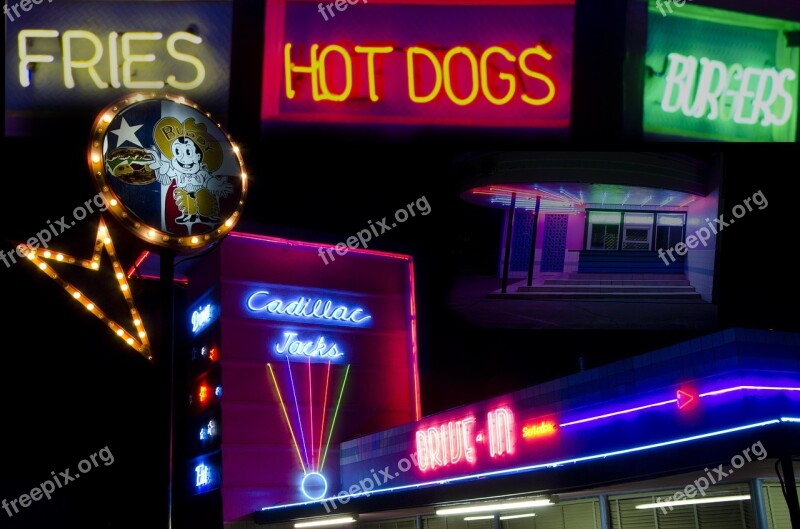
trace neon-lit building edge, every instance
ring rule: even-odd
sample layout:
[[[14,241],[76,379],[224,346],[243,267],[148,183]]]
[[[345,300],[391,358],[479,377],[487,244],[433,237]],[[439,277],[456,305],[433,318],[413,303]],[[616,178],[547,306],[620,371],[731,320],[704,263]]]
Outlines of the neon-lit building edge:
[[[713,508],[702,504],[680,505],[673,511],[648,511],[651,520],[640,527],[654,527],[668,515],[677,523],[687,516],[718,524],[733,519],[725,528],[760,527],[789,527],[786,503],[777,503],[779,487],[775,473],[775,459],[800,452],[800,334],[731,329],[511,393],[428,416],[421,420],[341,443],[339,450],[342,491],[320,501],[265,506],[255,514],[255,522],[277,526],[290,522],[353,515],[361,527],[377,528],[387,523],[418,529],[445,522],[434,512],[441,507],[482,505],[486,503],[548,499],[555,504],[499,513],[502,527],[562,527],[564,518],[581,527],[628,527],[642,507],[670,496],[721,464],[728,474],[712,485],[702,497],[721,499]],[[488,519],[464,520],[465,514],[447,516],[447,526],[492,528],[492,510]],[[537,525],[514,520],[513,514],[532,513]],[[379,485],[364,493],[377,476]]]
[[[653,525],[664,516],[699,518],[727,528],[787,529],[788,511],[775,472],[776,459],[782,462],[800,453],[800,334],[732,329],[426,417],[420,415],[412,264],[409,256],[373,251],[354,251],[338,258],[330,275],[315,274],[320,244],[235,232],[218,250],[195,264],[181,281],[188,281],[189,299],[185,316],[188,407],[183,487],[193,527],[245,527],[252,522],[276,526],[351,515],[361,528],[378,529],[385,523],[416,529],[444,524],[436,509],[457,504],[472,507],[488,502],[540,501],[523,511],[499,511],[496,522],[448,514],[446,523],[469,529],[517,529],[561,527],[553,520],[566,519],[597,529],[628,527],[636,513],[675,494],[721,465],[732,472],[710,485],[702,498],[721,502],[679,505],[672,511],[650,511]],[[146,275],[156,261],[145,255],[136,268]]]
[[[718,226],[712,219],[717,218],[722,167],[719,157],[705,162],[679,154],[565,152],[534,153],[520,152],[469,155],[459,160],[458,167],[466,183],[461,198],[477,205],[502,209],[504,213],[497,273],[509,285],[501,295],[537,299],[620,299],[651,298],[714,301],[714,277]]]
[[[357,435],[407,423],[420,418],[413,261],[409,255],[359,249],[343,253],[332,246],[238,232],[233,232],[214,252],[179,269],[177,281],[186,285],[187,305],[183,316],[177,318],[177,328],[186,334],[176,354],[180,359],[177,369],[186,374],[185,434],[178,437],[177,453],[186,455],[175,467],[184,469],[176,482],[188,506],[187,518],[191,527],[219,527],[221,523],[244,519],[263,505],[315,500],[339,488],[339,443]],[[128,274],[157,278],[157,255],[143,254]],[[327,267],[319,257],[326,250],[333,252]]]

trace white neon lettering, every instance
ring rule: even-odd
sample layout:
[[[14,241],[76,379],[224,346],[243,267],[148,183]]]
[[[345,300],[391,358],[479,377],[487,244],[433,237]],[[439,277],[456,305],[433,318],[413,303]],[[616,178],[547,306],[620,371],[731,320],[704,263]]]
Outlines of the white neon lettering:
[[[788,122],[794,111],[794,103],[787,85],[797,79],[797,73],[788,67],[784,69],[745,67],[737,63],[727,66],[720,61],[702,57],[686,56],[671,52],[667,57],[668,63],[661,108],[665,113],[674,113],[680,110],[686,116],[700,119],[730,121],[742,125],[781,126]]]
[[[246,303],[249,310],[253,312],[261,312],[301,319],[326,320],[332,322],[338,322],[357,325],[362,324],[372,318],[362,307],[352,308],[345,305],[336,305],[332,300],[316,298],[299,297],[287,303],[282,299],[269,297],[269,291],[263,290],[252,293],[248,298]]]
[[[191,318],[192,328],[192,332],[196,333],[210,323],[212,316],[212,308],[210,304],[206,305],[206,306],[194,311]]]
[[[195,468],[196,475],[196,479],[195,486],[200,487],[206,485],[210,483],[210,469],[207,465],[201,464]]]

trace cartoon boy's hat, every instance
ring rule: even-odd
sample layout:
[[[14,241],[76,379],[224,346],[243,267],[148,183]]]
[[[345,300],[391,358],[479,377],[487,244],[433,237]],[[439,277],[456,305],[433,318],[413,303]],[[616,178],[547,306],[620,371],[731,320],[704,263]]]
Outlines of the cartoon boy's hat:
[[[153,137],[160,150],[171,160],[173,156],[171,146],[174,141],[181,137],[186,137],[192,140],[202,151],[203,160],[210,173],[216,171],[222,165],[223,153],[220,144],[207,132],[205,123],[196,123],[194,118],[187,118],[182,124],[175,117],[165,117],[158,121],[154,128]]]

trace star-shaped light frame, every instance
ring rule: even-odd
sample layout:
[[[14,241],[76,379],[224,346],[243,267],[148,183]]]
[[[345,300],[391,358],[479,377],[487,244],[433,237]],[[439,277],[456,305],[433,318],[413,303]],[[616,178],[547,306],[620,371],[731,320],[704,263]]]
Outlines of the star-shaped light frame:
[[[148,336],[130,290],[126,275],[117,257],[113,242],[104,220],[101,218],[98,228],[92,259],[82,259],[49,249],[26,247],[25,255],[37,268],[60,285],[81,305],[105,324],[119,337],[126,343],[149,360],[153,360],[152,351]],[[101,254],[104,247],[110,259],[118,286],[128,306],[137,337],[130,333],[126,328],[114,321],[84,293],[79,290],[76,286],[60,277],[54,268],[45,261],[51,261],[78,266],[93,271],[98,271],[101,266]]]

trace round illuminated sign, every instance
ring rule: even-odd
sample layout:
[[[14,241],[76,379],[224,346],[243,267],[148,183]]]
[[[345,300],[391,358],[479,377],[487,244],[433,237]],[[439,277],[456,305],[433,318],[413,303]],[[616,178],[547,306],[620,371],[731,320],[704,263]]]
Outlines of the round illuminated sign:
[[[220,239],[232,229],[241,216],[247,189],[247,176],[239,150],[221,126],[195,104],[180,97],[141,94],[127,97],[109,106],[99,114],[93,126],[89,149],[89,163],[95,184],[103,195],[113,216],[138,237],[152,244],[177,250],[200,248]]]
[[[325,496],[327,489],[327,482],[323,475],[317,472],[313,471],[305,474],[301,483],[301,489],[303,493],[308,499],[317,500]]]

